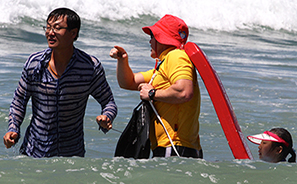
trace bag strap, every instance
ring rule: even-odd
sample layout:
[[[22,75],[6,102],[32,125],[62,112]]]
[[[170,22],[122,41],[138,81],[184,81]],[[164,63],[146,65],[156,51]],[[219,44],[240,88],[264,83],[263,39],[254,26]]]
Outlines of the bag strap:
[[[164,61],[165,60],[164,58],[161,62],[160,59],[156,59],[156,63],[154,72],[150,81],[149,82],[150,85],[154,79],[156,75],[155,71],[159,71],[160,66]]]

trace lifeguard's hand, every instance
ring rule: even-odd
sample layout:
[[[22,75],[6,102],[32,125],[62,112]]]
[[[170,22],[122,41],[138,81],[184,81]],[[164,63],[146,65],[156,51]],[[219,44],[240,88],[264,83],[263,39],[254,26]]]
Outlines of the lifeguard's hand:
[[[111,57],[115,59],[125,59],[129,56],[128,55],[125,50],[121,47],[117,46],[113,46],[115,47],[111,49],[110,53],[110,57]]]
[[[11,148],[11,146],[13,146],[16,142],[14,141],[18,138],[18,134],[14,132],[7,132],[4,136],[3,138],[4,144],[6,147],[7,148]]]
[[[96,117],[96,120],[97,122],[100,126],[109,130],[112,129],[112,125],[110,119],[105,115],[100,115]]]
[[[138,86],[138,90],[140,91],[140,99],[144,100],[148,100],[149,101],[150,99],[148,95],[149,91],[154,88],[151,84],[146,83],[142,83]]]

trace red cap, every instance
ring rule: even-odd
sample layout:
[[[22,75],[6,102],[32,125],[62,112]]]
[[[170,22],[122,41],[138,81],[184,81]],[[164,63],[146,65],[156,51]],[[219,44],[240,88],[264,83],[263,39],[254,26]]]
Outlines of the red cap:
[[[174,46],[178,48],[182,48],[185,43],[186,43],[188,35],[188,27],[183,20],[175,16],[167,14],[163,17],[152,26],[147,26],[142,28],[145,33],[149,35],[152,33],[150,32],[152,32],[156,40],[160,43],[166,45],[170,45]]]

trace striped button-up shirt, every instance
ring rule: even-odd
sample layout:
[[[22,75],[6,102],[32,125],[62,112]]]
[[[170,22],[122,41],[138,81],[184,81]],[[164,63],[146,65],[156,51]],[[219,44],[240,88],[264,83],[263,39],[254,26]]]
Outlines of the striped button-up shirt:
[[[101,105],[101,114],[106,115],[112,122],[117,115],[117,107],[115,103],[111,89],[106,79],[103,67],[97,58],[93,57],[78,49],[74,48],[74,53],[65,71],[59,79],[54,78],[47,68],[51,55],[51,48],[46,50],[32,54],[26,62],[10,108],[8,131],[17,132],[20,136],[20,128],[25,116],[27,103],[31,96],[32,104],[32,116],[31,121],[26,131],[20,152],[29,156],[36,157],[69,156],[84,156],[85,152],[84,144],[83,121],[89,95],[93,96]],[[106,133],[107,129],[101,129]]]

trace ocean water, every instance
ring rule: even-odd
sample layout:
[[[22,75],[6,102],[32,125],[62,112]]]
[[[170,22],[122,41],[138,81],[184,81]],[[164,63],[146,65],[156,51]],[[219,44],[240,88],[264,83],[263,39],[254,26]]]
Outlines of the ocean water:
[[[119,89],[116,77],[116,61],[109,57],[109,51],[115,45],[123,46],[128,51],[131,68],[136,72],[151,69],[154,65],[154,60],[150,58],[149,37],[142,32],[141,27],[152,24],[165,14],[171,14],[181,17],[188,24],[190,31],[189,41],[196,42],[208,57],[223,83],[232,105],[244,136],[260,133],[275,127],[284,127],[290,131],[295,142],[297,141],[297,131],[295,127],[297,116],[297,0],[265,0],[255,1],[233,0],[214,0],[210,1],[196,0],[153,0],[149,1],[127,0],[102,1],[90,0],[81,1],[77,0],[1,0],[0,6],[0,135],[4,135],[7,130],[9,107],[25,61],[31,53],[45,49],[47,45],[42,28],[50,11],[58,7],[68,7],[75,10],[82,19],[80,36],[75,46],[99,58],[105,68],[107,79],[113,91],[119,111],[113,127],[118,130],[123,131],[131,116],[132,111],[139,101],[138,92]],[[234,183],[238,184],[251,183],[296,183],[297,164],[285,163],[269,164],[258,159],[258,147],[248,142],[254,160],[237,160],[233,157],[204,84],[198,75],[202,99],[200,120],[200,133],[204,156],[203,160],[188,159],[175,157],[141,160],[118,158],[113,157],[116,144],[121,133],[112,130],[105,134],[99,131],[95,119],[101,110],[96,101],[90,97],[85,118],[85,141],[86,153],[85,158],[49,158],[35,159],[19,155],[20,143],[10,149],[6,149],[4,145],[0,145],[0,183],[145,183]],[[30,121],[31,106],[29,102],[26,118],[21,128],[23,134]]]

